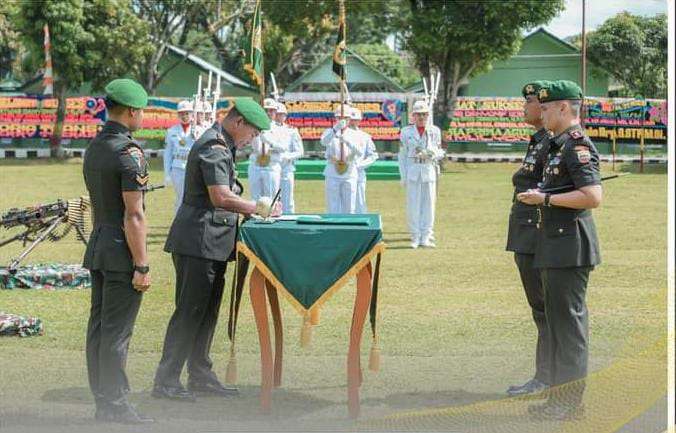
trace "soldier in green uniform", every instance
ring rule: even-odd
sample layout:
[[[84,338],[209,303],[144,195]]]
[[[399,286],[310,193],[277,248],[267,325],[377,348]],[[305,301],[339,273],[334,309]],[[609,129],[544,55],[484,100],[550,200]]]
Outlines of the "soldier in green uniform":
[[[551,338],[550,349],[550,375],[552,388],[547,403],[528,408],[533,415],[542,419],[568,420],[581,417],[584,413],[582,402],[588,365],[588,314],[585,298],[590,271],[601,261],[596,230],[591,210],[599,206],[602,200],[602,193],[598,152],[580,125],[580,112],[583,95],[578,85],[570,81],[561,80],[549,83],[539,91],[544,126],[553,133],[541,187],[518,194],[518,199],[524,203],[538,206],[539,226],[534,265],[540,269],[545,297],[545,313]],[[571,185],[569,192],[549,194],[546,189]]]
[[[249,215],[257,212],[258,203],[240,198],[241,188],[236,179],[233,151],[248,144],[263,130],[269,129],[270,121],[262,107],[249,98],[238,98],[223,122],[205,131],[192,148],[187,159],[184,197],[173,222],[165,246],[165,251],[172,253],[176,274],[175,310],[168,325],[161,360],[157,370],[152,396],[184,401],[195,401],[195,393],[206,393],[226,397],[238,395],[238,389],[222,385],[213,371],[209,354],[224,288],[224,277],[227,261],[233,260],[239,214]],[[180,382],[180,376],[186,361],[188,376],[187,390]],[[279,214],[281,205],[277,204],[272,214]]]
[[[513,202],[509,218],[509,226],[506,250],[514,252],[514,257],[537,330],[537,338],[535,362],[535,376],[524,384],[509,387],[507,391],[509,395],[522,395],[539,393],[545,390],[549,383],[549,333],[545,315],[544,296],[541,282],[540,271],[533,266],[536,240],[537,207],[516,200],[516,194],[536,188],[542,178],[543,170],[549,146],[549,132],[543,127],[538,92],[548,82],[542,81],[536,81],[525,84],[522,90],[524,100],[524,120],[535,128],[536,132],[532,135],[522,164],[512,177],[514,189]]]
[[[84,179],[92,204],[94,225],[84,258],[84,267],[90,270],[92,283],[91,306],[86,342],[86,353],[89,383],[96,402],[96,419],[100,421],[131,423],[145,423],[153,420],[140,415],[128,402],[126,396],[129,390],[125,367],[129,343],[143,294],[151,284],[146,246],[146,220],[144,210],[144,193],[148,180],[148,167],[142,150],[131,136],[131,132],[140,128],[143,117],[143,109],[147,104],[147,94],[140,84],[128,79],[115,79],[106,86],[107,121],[100,132],[90,143],[84,157]]]

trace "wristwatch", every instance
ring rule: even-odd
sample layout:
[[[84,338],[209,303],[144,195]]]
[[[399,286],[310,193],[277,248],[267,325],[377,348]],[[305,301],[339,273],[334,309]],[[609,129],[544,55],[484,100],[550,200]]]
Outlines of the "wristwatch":
[[[550,199],[551,201],[551,195],[550,193],[546,193],[544,199],[544,206],[549,207],[551,206]]]
[[[150,269],[149,265],[140,266],[136,265],[134,267],[134,271],[135,271],[141,274],[148,274],[150,270]]]

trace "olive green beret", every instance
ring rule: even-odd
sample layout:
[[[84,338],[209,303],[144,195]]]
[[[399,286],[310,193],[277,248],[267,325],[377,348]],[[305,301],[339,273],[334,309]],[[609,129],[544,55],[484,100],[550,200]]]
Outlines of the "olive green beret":
[[[551,82],[544,80],[536,80],[538,81],[533,81],[526,83],[522,89],[522,94],[524,98],[531,96],[536,96],[537,98],[540,89]]]
[[[539,90],[538,94],[538,98],[541,103],[563,100],[579,100],[583,99],[582,91],[578,85],[574,82],[566,80],[559,80],[550,82]]]
[[[234,99],[234,107],[239,114],[241,114],[244,119],[259,130],[265,130],[270,129],[270,120],[264,109],[256,102],[253,99],[245,97],[240,97]]]
[[[107,97],[119,104],[129,107],[138,109],[145,108],[148,102],[148,96],[144,88],[140,84],[133,80],[129,79],[115,79],[106,85],[105,90]]]

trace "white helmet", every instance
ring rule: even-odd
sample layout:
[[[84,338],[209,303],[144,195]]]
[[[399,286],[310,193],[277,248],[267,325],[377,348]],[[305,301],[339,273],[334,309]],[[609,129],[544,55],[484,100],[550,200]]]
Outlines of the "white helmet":
[[[277,108],[277,102],[272,98],[265,98],[263,103],[263,107],[265,110],[272,109],[276,110]]]
[[[288,112],[286,107],[285,104],[280,102],[281,103],[277,103],[277,113],[283,114],[287,114]]]
[[[179,102],[177,108],[177,112],[189,112],[193,111],[193,107],[192,102],[187,100],[184,100]]]
[[[361,110],[355,107],[352,107],[349,114],[351,120],[362,120],[362,114]]]
[[[197,105],[197,110],[195,111],[202,113],[211,113],[212,110],[211,105],[208,101],[200,101]]]
[[[424,100],[417,100],[413,105],[412,112],[413,114],[418,113],[429,113],[429,108],[427,104]]]
[[[353,108],[346,104],[343,104],[342,108],[343,112],[343,117],[348,118],[350,117],[350,114],[352,109]],[[341,105],[339,104],[336,108],[334,112],[334,116],[337,118],[341,117]]]

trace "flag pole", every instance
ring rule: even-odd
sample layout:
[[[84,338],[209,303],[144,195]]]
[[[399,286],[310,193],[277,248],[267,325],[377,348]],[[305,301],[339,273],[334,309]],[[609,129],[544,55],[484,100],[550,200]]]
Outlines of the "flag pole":
[[[585,102],[586,92],[586,80],[587,76],[586,69],[586,51],[587,47],[586,38],[586,0],[582,0],[582,24],[581,45],[582,43],[581,52],[581,85],[582,89],[581,114],[581,125],[585,127],[586,111],[586,106]]]
[[[262,7],[261,0],[257,0],[259,10],[260,18],[260,36],[261,58],[261,69],[259,90],[260,92],[260,104],[263,105],[265,97],[265,76],[264,67],[263,44],[263,28],[262,11]]]
[[[343,71],[340,78],[340,103],[341,117],[345,118],[344,117],[345,89],[346,85],[346,69],[347,65],[345,64],[343,67]],[[345,7],[344,0],[339,0],[339,22],[343,24],[343,35],[341,35],[346,44],[345,13]],[[342,133],[341,138],[342,140]]]

